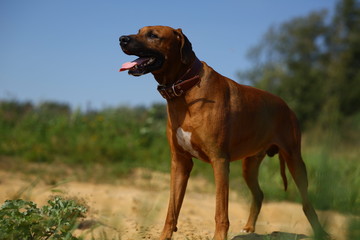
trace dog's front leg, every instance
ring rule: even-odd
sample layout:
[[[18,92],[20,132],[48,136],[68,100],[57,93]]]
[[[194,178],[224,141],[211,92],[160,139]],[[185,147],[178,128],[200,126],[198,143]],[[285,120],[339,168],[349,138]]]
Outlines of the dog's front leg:
[[[216,227],[215,231],[214,240],[223,240],[227,239],[227,234],[229,227],[228,211],[229,179],[229,163],[228,159],[221,159],[213,160],[211,164],[213,168],[215,180],[216,188],[216,208],[215,217]]]
[[[179,214],[185,193],[186,188],[189,176],[193,166],[193,162],[191,156],[184,154],[178,153],[174,153],[172,157],[171,166],[171,175],[170,196],[167,215],[166,220],[160,239],[163,240],[170,240],[173,233],[177,231],[177,222]]]

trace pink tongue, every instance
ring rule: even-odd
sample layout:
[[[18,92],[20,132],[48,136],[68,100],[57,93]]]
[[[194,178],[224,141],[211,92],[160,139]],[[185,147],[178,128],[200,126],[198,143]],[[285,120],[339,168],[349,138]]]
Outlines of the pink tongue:
[[[139,65],[145,61],[149,59],[147,58],[139,58],[131,62],[127,62],[123,64],[119,71],[119,72],[131,69],[132,68],[137,65]]]

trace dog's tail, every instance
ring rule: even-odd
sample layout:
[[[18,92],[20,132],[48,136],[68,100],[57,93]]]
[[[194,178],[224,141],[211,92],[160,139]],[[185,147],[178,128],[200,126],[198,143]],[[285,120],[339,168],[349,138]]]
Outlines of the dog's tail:
[[[288,184],[285,170],[286,166],[285,160],[280,156],[279,155],[280,165],[280,172],[283,182],[284,186],[284,190],[287,191],[287,188]]]

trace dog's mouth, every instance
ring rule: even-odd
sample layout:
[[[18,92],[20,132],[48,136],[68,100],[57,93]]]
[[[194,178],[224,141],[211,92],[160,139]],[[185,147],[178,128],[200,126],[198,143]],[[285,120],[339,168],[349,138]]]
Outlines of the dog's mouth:
[[[124,63],[120,69],[119,72],[128,70],[128,74],[135,76],[140,76],[156,70],[160,69],[163,63],[162,57],[158,56],[140,56],[140,57],[133,61]]]

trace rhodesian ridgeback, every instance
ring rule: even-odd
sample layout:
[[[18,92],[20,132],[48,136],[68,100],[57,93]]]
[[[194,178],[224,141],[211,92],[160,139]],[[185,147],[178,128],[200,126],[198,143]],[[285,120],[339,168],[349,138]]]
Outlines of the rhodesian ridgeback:
[[[171,152],[171,175],[170,196],[166,220],[160,239],[171,239],[173,232],[177,232],[177,223],[189,176],[193,166],[193,157],[211,164],[213,169],[216,187],[216,205],[215,218],[216,226],[214,240],[226,240],[229,226],[228,211],[229,179],[229,165],[231,161],[242,159],[243,176],[252,194],[252,200],[248,221],[243,228],[243,232],[254,232],[256,222],[263,202],[263,194],[258,181],[258,171],[261,162],[266,155],[272,156],[279,154],[281,174],[286,191],[287,184],[285,168],[287,166],[298,188],[302,198],[303,210],[315,233],[319,235],[327,235],[320,224],[316,213],[308,198],[308,184],[306,168],[301,156],[301,135],[298,122],[294,113],[282,99],[265,91],[239,84],[228,78],[219,74],[204,62],[199,61],[192,49],[192,45],[180,29],[162,26],[149,26],[140,29],[137,34],[119,37],[121,48],[125,54],[139,56],[135,61],[123,64],[121,71],[128,70],[129,74],[136,76],[152,73],[159,85],[158,90],[167,101],[167,111],[168,115],[167,134]]]

